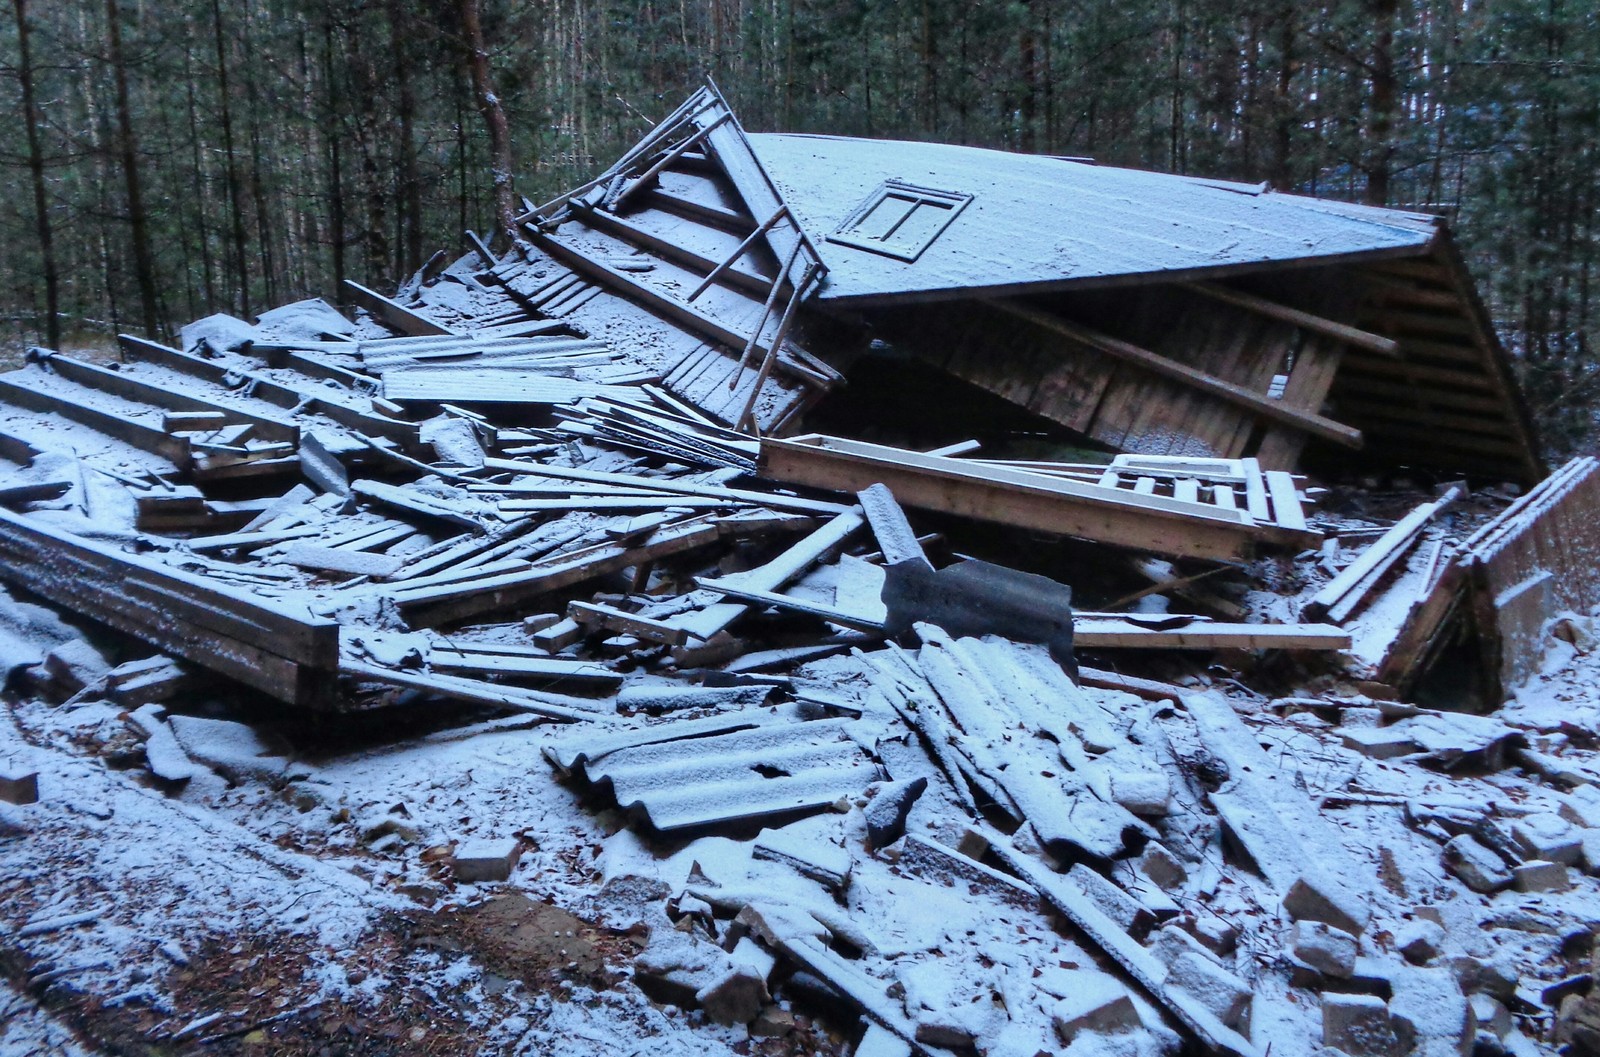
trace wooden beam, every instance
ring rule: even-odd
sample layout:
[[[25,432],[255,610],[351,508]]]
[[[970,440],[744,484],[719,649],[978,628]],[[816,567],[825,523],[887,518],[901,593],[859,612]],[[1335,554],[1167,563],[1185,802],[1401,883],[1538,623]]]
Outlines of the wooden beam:
[[[348,295],[353,303],[366,310],[386,325],[405,334],[416,336],[452,334],[452,330],[423,315],[347,278],[344,284]]]
[[[18,407],[46,414],[56,414],[144,451],[168,460],[179,470],[186,471],[191,467],[192,455],[188,438],[167,433],[160,428],[117,413],[99,409],[18,379],[17,375],[27,375],[27,370],[0,375],[0,400]]]
[[[1173,628],[1148,627],[1133,621],[1101,617],[1086,619],[1074,619],[1073,640],[1075,648],[1090,649],[1117,648],[1209,650],[1222,649],[1295,649],[1340,650],[1350,648],[1352,636],[1342,628],[1322,624],[1278,625],[1246,624],[1197,621]]]
[[[1306,604],[1303,612],[1313,620],[1337,611],[1343,615],[1333,617],[1339,619],[1348,614],[1387,568],[1391,567],[1419,536],[1424,526],[1459,497],[1460,489],[1454,487],[1436,502],[1418,506],[1369,546]],[[1353,598],[1348,598],[1359,587],[1362,593]]]
[[[262,599],[145,557],[63,532],[0,509],[0,576],[76,613],[98,621],[293,705],[317,707],[332,705],[333,676],[338,668],[339,625],[301,609],[265,603]]]
[[[696,308],[635,279],[630,275],[587,256],[556,237],[539,232],[530,227],[526,229],[530,240],[565,266],[581,273],[613,291],[636,301],[648,309],[706,339],[729,348],[742,348],[750,339]],[[790,373],[812,382],[817,378],[816,372],[780,358],[779,364]],[[757,341],[754,347],[764,353],[770,347]],[[824,378],[824,384],[836,382],[838,378]]]
[[[716,265],[687,297],[687,301],[692,302],[714,283],[726,272],[734,276],[742,276],[744,273],[734,268],[737,263],[765,233],[784,217],[788,215],[788,205],[780,205],[755,231],[741,241],[739,245],[721,262]]]
[[[1306,330],[1329,336],[1353,346],[1391,357],[1400,355],[1400,344],[1392,339],[1276,302],[1252,293],[1216,283],[1204,282],[1183,283],[1184,289],[1272,318],[1287,322]]]
[[[577,600],[568,604],[567,618],[583,625],[594,625],[670,646],[684,646],[690,638],[686,629],[610,606]]]
[[[997,309],[1150,372],[1173,380],[1242,408],[1257,416],[1348,447],[1359,448],[1363,442],[1360,431],[1317,414],[1298,410],[1246,388],[1121,340],[1046,312],[1004,300],[987,302]]]
[[[721,538],[715,525],[698,519],[663,528],[642,544],[634,546],[609,542],[544,559],[527,570],[408,592],[396,591],[392,596],[415,626],[436,626],[515,607],[541,595],[635,565],[717,542]]]
[[[76,383],[171,411],[220,415],[229,424],[248,424],[254,427],[255,435],[264,440],[298,443],[300,427],[291,423],[195,396],[167,385],[161,385],[56,353],[50,353],[41,360],[50,371]]]
[[[672,147],[659,159],[618,194],[613,204],[620,207],[640,186],[647,186],[684,153],[710,136],[715,129],[733,117],[730,110],[719,115],[708,124],[700,127],[692,134]]]
[[[621,487],[631,489],[743,502],[809,514],[838,515],[850,509],[848,505],[769,493],[729,488],[715,485],[686,483],[669,478],[607,472],[557,466],[552,464],[523,462],[492,457],[484,460],[487,469]],[[513,485],[502,487],[485,487],[477,490],[515,494],[518,489]]]
[[[813,435],[789,440],[762,439],[760,473],[768,479],[827,488],[861,490],[879,482],[887,486],[901,504],[1180,557],[1231,560],[1250,556],[1259,542],[1304,548],[1321,539],[1317,534],[1260,523],[1248,513],[1049,476],[839,438]]]
[[[647,252],[697,271],[714,270],[685,300],[691,302],[714,281],[713,276],[726,276],[731,286],[759,296],[764,296],[769,288],[770,280],[739,268],[723,268],[724,262],[718,263],[694,251],[667,240],[622,217],[586,206],[574,207],[573,217],[576,221],[619,239]],[[746,249],[755,240],[752,235],[741,244]],[[737,256],[729,259],[735,261],[745,254],[742,249]]]

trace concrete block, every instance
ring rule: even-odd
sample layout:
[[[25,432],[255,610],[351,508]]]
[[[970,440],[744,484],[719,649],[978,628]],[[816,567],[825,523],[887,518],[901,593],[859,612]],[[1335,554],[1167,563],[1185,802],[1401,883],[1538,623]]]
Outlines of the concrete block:
[[[775,1004],[765,1006],[749,1026],[750,1036],[758,1038],[780,1038],[789,1035],[796,1028],[796,1021],[793,1014]]]
[[[1058,1036],[1064,1044],[1071,1043],[1079,1032],[1113,1033],[1140,1027],[1138,1012],[1126,987],[1109,975],[1093,971],[1071,972],[1071,986],[1068,994],[1051,1009],[1051,1018]]]
[[[1368,995],[1327,993],[1322,996],[1323,1044],[1335,1048],[1352,1057],[1396,1057],[1403,1052],[1400,1040],[1391,1023],[1388,1006],[1382,999]]]
[[[869,843],[874,848],[883,848],[904,836],[907,817],[916,801],[927,788],[928,781],[925,776],[914,779],[883,783],[877,786],[876,793],[868,803],[864,813]]]
[[[1250,1013],[1254,993],[1250,986],[1209,958],[1190,952],[1175,960],[1169,971],[1167,983],[1188,993],[1230,1027],[1237,1027],[1246,1022]]]
[[[1561,797],[1558,812],[1562,818],[1581,828],[1600,829],[1600,788],[1587,785],[1581,785]]]
[[[734,964],[725,972],[696,992],[695,999],[712,1022],[728,1026],[747,1024],[756,1018],[770,999],[765,979],[756,969],[748,965]]]
[[[1320,921],[1355,935],[1361,934],[1371,918],[1371,911],[1359,895],[1340,884],[1336,879],[1322,875],[1320,871],[1308,870],[1295,881],[1283,899],[1283,908],[1293,919]]]
[[[1442,849],[1442,865],[1473,891],[1485,894],[1493,893],[1509,886],[1513,879],[1498,856],[1468,835],[1462,834],[1450,840]]]
[[[1477,1029],[1477,1022],[1467,998],[1461,991],[1453,974],[1449,970],[1403,967],[1395,973],[1389,1008],[1391,1022],[1403,1046],[1416,1057],[1468,1057],[1472,1052]]]
[[[39,800],[37,772],[15,764],[2,764],[0,768],[0,799],[16,805],[32,804]]]
[[[1411,964],[1422,965],[1437,957],[1443,946],[1445,934],[1441,925],[1432,920],[1420,918],[1400,927],[1394,934],[1394,945]]]
[[[1417,743],[1403,730],[1394,728],[1372,727],[1343,727],[1339,732],[1343,744],[1348,748],[1370,758],[1381,760],[1410,754],[1419,750]]]
[[[1517,891],[1526,893],[1543,892],[1559,892],[1567,890],[1570,886],[1567,866],[1563,863],[1537,860],[1533,860],[1516,866],[1512,870],[1514,885]]]
[[[1295,957],[1323,973],[1346,980],[1353,975],[1359,951],[1358,941],[1355,936],[1321,922],[1311,921],[1299,921],[1292,927],[1291,950]]]
[[[1569,864],[1577,863],[1582,854],[1582,840],[1577,828],[1570,822],[1555,812],[1531,814],[1513,822],[1511,829],[1513,840],[1527,859]]]
[[[1171,786],[1167,774],[1157,771],[1113,772],[1111,780],[1111,794],[1114,801],[1135,815],[1151,817],[1165,817],[1170,810]]]
[[[1185,915],[1179,922],[1200,944],[1219,956],[1225,956],[1233,952],[1237,945],[1238,931],[1234,926],[1212,913]]]
[[[458,847],[451,858],[454,876],[459,882],[507,881],[520,855],[520,846],[515,838],[499,839],[479,839],[465,842]]]
[[[1170,892],[1180,888],[1187,879],[1187,869],[1168,849],[1153,840],[1146,847],[1138,862],[1138,869],[1153,882],[1164,890]]]
[[[911,1057],[912,1051],[910,1044],[893,1033],[875,1023],[870,1022],[852,1057]]]
[[[1498,1038],[1504,1038],[1512,1028],[1511,1014],[1505,1005],[1490,995],[1480,993],[1470,996],[1469,1003],[1476,1023],[1480,1031],[1488,1031]]]

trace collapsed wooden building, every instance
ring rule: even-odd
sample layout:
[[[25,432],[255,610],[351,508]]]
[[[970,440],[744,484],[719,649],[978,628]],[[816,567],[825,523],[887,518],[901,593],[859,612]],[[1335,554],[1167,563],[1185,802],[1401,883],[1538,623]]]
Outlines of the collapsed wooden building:
[[[1548,526],[1586,540],[1600,463],[1575,461],[1515,505],[1482,484],[1539,482],[1545,470],[1508,364],[1444,225],[1430,217],[1288,196],[1263,188],[960,147],[749,133],[708,86],[593,181],[527,211],[499,254],[477,237],[459,260],[442,253],[392,297],[350,283],[348,315],[319,300],[191,324],[174,347],[127,336],[105,365],[43,349],[0,382],[0,579],[125,636],[127,661],[101,671],[65,646],[33,672],[36,680],[127,708],[157,781],[189,781],[177,725],[150,710],[214,679],[308,714],[401,705],[517,712],[576,732],[541,748],[561,779],[607,801],[645,834],[760,833],[753,859],[795,866],[815,895],[775,913],[772,894],[695,876],[655,913],[660,948],[697,943],[698,969],[648,949],[638,966],[670,1000],[750,1023],[780,988],[777,958],[863,1017],[859,1053],[982,1052],[1008,1028],[1000,1015],[920,1006],[884,983],[913,960],[867,941],[845,902],[851,875],[957,877],[983,906],[1050,907],[1117,980],[1090,980],[1107,1002],[1064,1013],[1086,976],[1031,1012],[1005,1011],[1025,1038],[1149,1027],[1161,1048],[1252,1055],[1251,1003],[1347,1005],[1395,1033],[1438,997],[1438,981],[1322,957],[1401,928],[1366,851],[1353,852],[1302,785],[1279,781],[1257,735],[1222,697],[1164,683],[1172,654],[1292,657],[1339,673],[1341,696],[1277,698],[1249,720],[1327,730],[1332,754],[1492,767],[1526,747],[1510,726],[1401,703],[1431,665],[1489,643],[1482,684],[1496,706],[1561,612],[1600,605],[1588,546],[1567,554]],[[1016,458],[955,435],[920,379],[937,373],[960,385],[1101,450],[1067,458]],[[1378,517],[1321,509],[1300,464],[1334,457],[1364,471],[1405,466],[1474,488],[1408,494]],[[886,415],[930,420],[931,451],[872,437],[805,433],[855,384]],[[1427,814],[1416,840],[1446,842],[1453,877],[1498,807]],[[958,522],[1025,534],[993,564],[962,553],[935,526]],[[782,838],[786,827],[858,811],[873,798],[866,840]],[[1250,872],[1238,925],[1201,920],[1225,870]],[[1040,576],[1037,558],[1070,538],[1084,585]],[[1509,838],[1473,852],[1517,868],[1553,865]],[[1295,938],[1238,935],[1266,913],[1295,922]],[[1552,756],[1516,758],[1544,775],[1573,774]],[[1452,982],[1442,1004],[1466,1016],[1466,998]],[[971,943],[949,956],[989,969]]]
[[[793,428],[800,409],[873,353],[910,356],[893,380],[916,392],[915,376],[935,366],[1048,422],[1112,449],[1147,454],[1259,459],[1269,469],[1295,469],[1306,445],[1357,452],[1372,465],[1399,465],[1529,484],[1543,476],[1537,444],[1506,358],[1445,224],[1435,217],[1282,194],[1260,186],[1096,166],[1085,161],[935,144],[743,132],[724,100],[707,88],[596,180],[527,213],[530,240],[547,259],[514,267],[558,291],[577,280],[629,298],[707,342],[668,373],[668,386],[736,426],[752,401],[719,394],[736,353],[745,363],[777,343],[779,380],[749,420],[767,434]],[[876,413],[895,415],[895,389],[880,385],[873,393]],[[572,313],[580,324],[605,312],[596,305]]]

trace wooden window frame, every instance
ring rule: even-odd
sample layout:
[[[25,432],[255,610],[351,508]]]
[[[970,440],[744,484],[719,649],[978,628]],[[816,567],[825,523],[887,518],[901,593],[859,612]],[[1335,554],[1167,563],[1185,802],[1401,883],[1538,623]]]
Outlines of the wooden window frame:
[[[911,263],[915,262],[972,200],[973,195],[924,187],[895,180],[886,180],[825,240]],[[919,208],[932,207],[944,211],[942,222],[915,247],[901,248],[888,241],[856,235],[853,230],[889,197],[912,198],[914,205],[889,233],[890,237]]]

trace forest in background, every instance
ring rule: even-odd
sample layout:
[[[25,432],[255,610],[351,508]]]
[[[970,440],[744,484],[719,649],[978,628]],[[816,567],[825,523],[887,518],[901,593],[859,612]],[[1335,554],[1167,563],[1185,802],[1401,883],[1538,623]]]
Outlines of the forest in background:
[[[19,341],[129,329],[159,335],[214,310],[245,316],[307,295],[334,298],[344,277],[390,290],[438,248],[463,249],[462,230],[494,230],[496,156],[516,193],[538,200],[594,174],[710,74],[750,129],[925,139],[1093,158],[1102,163],[1269,183],[1276,189],[1442,213],[1451,219],[1552,448],[1562,451],[1591,437],[1600,391],[1596,216],[1600,195],[1600,11],[1588,0],[956,0],[50,0],[17,0],[0,33],[4,102],[12,130],[0,152],[1,315]],[[505,118],[501,138],[482,99],[487,85]],[[484,44],[477,71],[468,31],[476,21]]]

